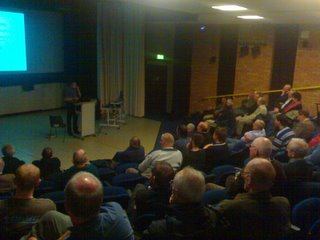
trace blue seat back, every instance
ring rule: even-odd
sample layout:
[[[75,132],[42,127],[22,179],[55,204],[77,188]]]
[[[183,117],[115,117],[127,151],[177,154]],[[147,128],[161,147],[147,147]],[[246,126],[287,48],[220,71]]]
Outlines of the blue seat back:
[[[126,189],[121,187],[110,187],[108,186],[103,188],[104,195],[103,200],[103,202],[109,202],[113,201],[118,203],[121,205],[123,209],[127,209],[130,197]]]
[[[312,240],[319,240],[320,238],[320,219],[318,219],[311,227],[309,231],[309,239]]]
[[[124,173],[114,177],[112,180],[112,185],[114,186],[118,186],[123,187],[127,189],[132,189],[139,183],[144,184],[148,180],[147,178],[134,173]]]
[[[223,200],[228,198],[227,190],[225,189],[213,189],[215,190],[210,190],[205,192],[203,196],[202,202],[206,205],[208,204],[213,205],[217,204]]]
[[[214,182],[219,185],[224,185],[224,182],[227,176],[232,175],[236,173],[236,168],[234,166],[230,165],[221,165],[223,166],[219,166],[213,169],[212,172],[215,176],[215,178]]]
[[[295,205],[292,211],[292,223],[300,228],[303,232],[307,233],[310,229],[314,222],[316,222],[320,217],[320,198],[309,198]]]

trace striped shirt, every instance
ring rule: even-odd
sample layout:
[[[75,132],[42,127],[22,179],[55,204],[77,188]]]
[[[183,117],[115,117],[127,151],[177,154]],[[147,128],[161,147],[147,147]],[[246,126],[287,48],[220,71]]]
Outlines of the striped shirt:
[[[284,127],[286,128],[281,129],[276,135],[273,141],[273,145],[272,147],[273,151],[286,150],[286,147],[291,138],[295,137],[294,136],[294,132],[288,127]]]

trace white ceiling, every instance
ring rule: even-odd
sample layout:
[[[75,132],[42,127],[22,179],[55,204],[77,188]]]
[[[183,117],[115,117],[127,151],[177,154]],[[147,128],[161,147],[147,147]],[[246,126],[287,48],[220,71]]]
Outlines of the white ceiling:
[[[320,0],[210,0],[212,1],[206,0],[128,0],[130,1],[150,6],[197,14],[198,18],[197,22],[205,24],[213,23],[218,24],[243,23],[247,24],[248,22],[253,23],[252,22],[282,24],[320,24]],[[234,4],[248,8],[248,11],[226,12],[215,10],[210,7],[213,5],[229,5]],[[264,17],[266,19],[260,20],[243,20],[235,17],[239,15],[259,15]]]

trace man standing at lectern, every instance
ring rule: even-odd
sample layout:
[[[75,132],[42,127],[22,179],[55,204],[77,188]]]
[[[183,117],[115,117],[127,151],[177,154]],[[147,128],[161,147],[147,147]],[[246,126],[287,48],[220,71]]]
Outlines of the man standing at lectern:
[[[67,113],[67,130],[69,135],[73,135],[73,133],[78,134],[80,133],[78,129],[78,122],[77,124],[78,117],[76,113],[76,107],[75,103],[79,102],[79,101],[81,97],[81,93],[79,87],[76,82],[73,81],[64,91],[64,101],[66,105]],[[71,125],[71,121],[72,119],[72,123]]]

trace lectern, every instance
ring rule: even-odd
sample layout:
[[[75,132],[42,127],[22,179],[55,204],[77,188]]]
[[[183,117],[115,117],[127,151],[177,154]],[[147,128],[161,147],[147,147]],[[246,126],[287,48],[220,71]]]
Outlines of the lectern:
[[[95,110],[96,100],[92,100],[87,102],[82,102],[78,104],[80,107],[80,117],[79,121],[80,131],[81,132],[80,137],[82,138],[86,136],[94,135],[96,134],[95,129]]]

